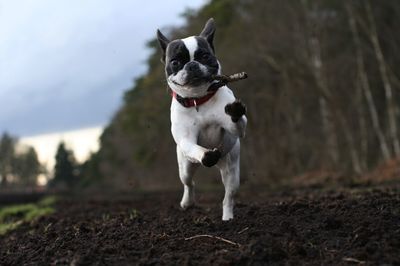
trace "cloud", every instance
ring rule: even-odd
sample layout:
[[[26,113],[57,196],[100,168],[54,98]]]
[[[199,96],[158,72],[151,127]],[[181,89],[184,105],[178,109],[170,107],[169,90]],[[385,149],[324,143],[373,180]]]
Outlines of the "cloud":
[[[180,24],[184,21],[177,16],[185,10],[188,1],[178,0],[167,1],[97,0],[28,0],[4,1],[0,0],[0,25],[8,25],[0,27],[0,112],[0,132],[5,130],[21,135],[28,135],[56,130],[67,129],[106,123],[120,103],[123,91],[131,86],[132,79],[144,72],[146,67],[143,63],[150,53],[145,48],[145,43],[154,36],[155,29],[167,25]],[[204,0],[190,1],[191,7],[197,7],[204,3]]]

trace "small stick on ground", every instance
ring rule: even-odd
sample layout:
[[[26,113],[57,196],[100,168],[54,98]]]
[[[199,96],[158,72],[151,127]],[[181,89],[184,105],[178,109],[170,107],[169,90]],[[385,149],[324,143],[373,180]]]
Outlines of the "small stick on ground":
[[[225,239],[221,237],[210,235],[205,234],[203,235],[197,235],[190,237],[184,239],[186,240],[190,240],[203,237],[211,238],[219,240],[230,244],[233,245],[240,247],[242,246],[238,243],[236,243],[232,241]]]
[[[352,262],[360,264],[364,264],[366,263],[365,261],[361,261],[357,259],[348,257],[346,257],[342,259],[343,261]]]
[[[240,234],[248,230],[250,228],[248,227],[245,228],[238,232],[238,234]]]
[[[226,83],[231,82],[240,81],[238,80],[246,79],[248,76],[246,72],[242,72],[234,74],[228,76],[226,75],[217,75],[213,76],[213,79],[220,81],[226,84]]]

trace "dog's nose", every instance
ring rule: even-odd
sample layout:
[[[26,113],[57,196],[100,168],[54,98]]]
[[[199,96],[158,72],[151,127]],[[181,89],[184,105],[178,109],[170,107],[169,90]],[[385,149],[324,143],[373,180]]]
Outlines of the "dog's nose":
[[[187,62],[186,69],[189,71],[195,71],[199,69],[199,67],[197,63],[193,61],[192,61],[188,63]]]

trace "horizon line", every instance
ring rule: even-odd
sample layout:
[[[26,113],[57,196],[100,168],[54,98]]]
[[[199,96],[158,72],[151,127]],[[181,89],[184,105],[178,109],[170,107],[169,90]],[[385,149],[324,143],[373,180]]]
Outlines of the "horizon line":
[[[97,129],[102,128],[104,128],[108,125],[92,125],[94,126],[90,126],[72,129],[61,131],[52,131],[44,133],[40,133],[31,135],[29,135],[18,137],[18,139],[25,139],[39,137],[46,136],[57,135],[75,132],[80,131]],[[5,132],[7,132],[6,130]]]

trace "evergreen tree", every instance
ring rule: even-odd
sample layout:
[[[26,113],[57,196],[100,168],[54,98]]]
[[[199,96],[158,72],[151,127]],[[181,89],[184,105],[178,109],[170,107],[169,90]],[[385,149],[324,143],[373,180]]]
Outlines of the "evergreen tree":
[[[7,133],[4,133],[1,138],[0,141],[0,173],[1,181],[0,185],[1,187],[5,187],[7,185],[9,177],[12,174],[13,170],[13,166],[15,158],[15,146],[17,141],[15,137],[12,136]]]
[[[75,161],[74,156],[72,151],[67,149],[64,142],[61,142],[58,147],[55,159],[56,159],[55,169],[54,173],[54,177],[51,183],[51,186],[60,187],[64,187],[71,188],[74,183],[76,178],[75,169]]]
[[[26,153],[22,153],[15,158],[13,167],[13,171],[16,175],[20,184],[27,186],[32,186],[36,185],[38,175],[43,172],[43,168],[40,163],[38,159],[37,153],[33,147],[29,147]]]

